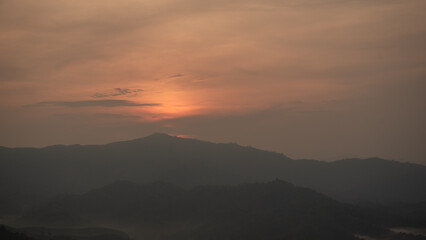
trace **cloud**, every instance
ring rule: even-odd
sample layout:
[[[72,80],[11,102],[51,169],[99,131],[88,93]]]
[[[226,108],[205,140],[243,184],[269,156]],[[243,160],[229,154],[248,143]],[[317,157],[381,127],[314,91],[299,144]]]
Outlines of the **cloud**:
[[[177,74],[173,75],[168,77],[169,78],[177,78],[185,76],[184,74]]]
[[[65,113],[61,113],[59,114],[55,114],[51,116],[56,117],[57,117],[61,119],[76,120],[87,121],[85,122],[92,120],[96,121],[103,120],[134,120],[139,119],[142,117],[135,115],[118,114],[114,113],[103,113],[87,114]]]
[[[140,119],[140,116],[132,115],[117,114],[107,113],[96,113],[98,114],[94,114],[94,116],[99,117],[105,118],[118,119]]]
[[[114,88],[112,91],[102,92],[95,93],[93,96],[95,98],[102,98],[109,97],[126,95],[127,96],[136,96],[138,93],[143,91],[143,89],[138,89],[120,88]]]
[[[25,106],[30,107],[34,107],[51,106],[74,107],[99,107],[97,106],[104,107],[120,107],[127,106],[131,107],[144,106],[158,106],[162,104],[154,103],[139,103],[131,101],[125,100],[113,100],[109,99],[107,100],[91,100],[69,101],[49,101],[39,102],[34,104],[28,105]]]

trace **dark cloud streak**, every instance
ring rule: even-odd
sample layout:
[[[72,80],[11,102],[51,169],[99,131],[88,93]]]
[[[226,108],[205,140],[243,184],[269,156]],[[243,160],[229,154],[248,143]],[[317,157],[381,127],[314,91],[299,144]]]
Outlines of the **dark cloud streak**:
[[[169,78],[177,78],[185,76],[184,74],[177,74],[173,75],[168,77]]]
[[[134,96],[143,91],[143,89],[138,89],[120,88],[115,88],[111,91],[107,92],[96,93],[92,96],[95,98],[101,98],[119,96],[124,96],[122,95],[130,96]]]
[[[133,107],[158,106],[162,104],[156,103],[139,103],[131,101],[125,100],[113,100],[109,99],[107,100],[91,100],[69,101],[46,101],[33,104],[29,105],[26,105],[26,107],[37,107],[50,106],[73,107],[127,107]]]

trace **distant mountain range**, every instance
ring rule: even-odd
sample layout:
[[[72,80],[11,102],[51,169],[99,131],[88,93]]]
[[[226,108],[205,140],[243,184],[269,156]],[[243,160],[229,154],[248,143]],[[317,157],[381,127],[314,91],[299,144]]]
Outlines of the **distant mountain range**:
[[[426,228],[425,215],[426,205],[417,205],[385,207],[372,206],[362,207],[341,203],[315,191],[305,188],[298,187],[280,180],[265,183],[241,184],[237,186],[201,186],[186,190],[172,184],[159,182],[141,185],[127,181],[116,182],[80,195],[65,195],[54,198],[27,211],[16,223],[20,225],[37,227],[20,229],[26,234],[30,233],[30,236],[40,236],[42,232],[47,232],[46,228],[54,235],[65,234],[78,236],[75,229],[99,226],[105,226],[131,232],[134,239],[169,240],[184,240],[188,239],[205,240],[211,239],[234,240],[266,239],[270,240],[287,239],[301,240],[305,239],[330,240],[354,240],[361,236],[373,237],[377,239],[412,239],[425,240],[426,237],[405,234],[404,238],[388,229],[394,226],[399,227],[405,226]],[[126,236],[113,231],[94,231],[100,235],[121,237],[112,239],[121,239]],[[87,239],[75,237],[69,239]],[[96,239],[110,239],[105,237]]]
[[[158,183],[141,185],[125,181],[117,182],[81,195],[72,195],[59,197],[27,212],[20,220],[20,224],[35,226],[66,227],[79,227],[100,224],[111,226],[133,226],[136,231],[134,235],[138,239],[196,239],[200,240],[207,239],[239,240],[260,239],[325,239],[329,240],[354,239],[356,234],[372,235],[384,233],[385,230],[360,213],[358,209],[336,201],[312,190],[298,187],[282,181],[277,180],[267,183],[259,184],[243,184],[235,187],[223,186],[206,186],[196,187],[190,190],[184,190],[176,186],[165,183]]]
[[[422,165],[385,160],[376,158],[366,159],[347,159],[328,163],[314,160],[293,160],[282,154],[260,150],[231,143],[227,144],[220,144],[171,136],[164,134],[154,134],[146,137],[129,141],[117,142],[104,145],[58,145],[41,148],[10,148],[0,147],[0,214],[17,213],[28,205],[58,194],[71,193],[82,193],[118,180],[127,180],[138,183],[147,183],[157,181],[169,182],[185,188],[201,185],[227,185],[248,182],[262,182],[280,179],[290,182],[296,185],[313,189],[338,200],[349,202],[374,202],[381,203],[426,201],[426,167]]]

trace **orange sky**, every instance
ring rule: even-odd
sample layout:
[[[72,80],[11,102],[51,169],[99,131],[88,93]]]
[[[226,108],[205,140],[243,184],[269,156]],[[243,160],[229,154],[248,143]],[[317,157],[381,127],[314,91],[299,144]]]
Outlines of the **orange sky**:
[[[180,0],[90,0],[2,0],[0,4],[0,109],[0,146],[41,146],[60,143],[101,143],[139,137],[155,132],[164,132],[215,141],[235,142],[281,152],[295,158],[315,158],[330,160],[342,157],[362,157],[377,156],[406,161],[426,162],[426,131],[422,123],[426,120],[424,95],[426,72],[426,2],[422,0],[381,0],[375,1],[335,0],[242,0],[220,1]]]

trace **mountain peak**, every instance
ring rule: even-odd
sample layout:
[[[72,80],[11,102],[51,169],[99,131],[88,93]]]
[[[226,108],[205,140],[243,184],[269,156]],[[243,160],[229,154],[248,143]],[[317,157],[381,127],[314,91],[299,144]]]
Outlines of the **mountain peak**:
[[[173,137],[173,136],[166,133],[161,132],[158,132],[154,133],[150,135],[146,136],[146,138],[151,137]]]
[[[138,139],[145,139],[154,140],[158,140],[173,139],[178,137],[171,135],[170,135],[166,133],[165,133],[157,132],[159,133],[154,133],[150,135],[140,138]]]
[[[164,133],[154,133],[152,134],[147,136],[125,141],[113,142],[106,145],[112,145],[133,143],[150,142],[164,142],[169,141],[173,139],[177,139],[177,137]]]

